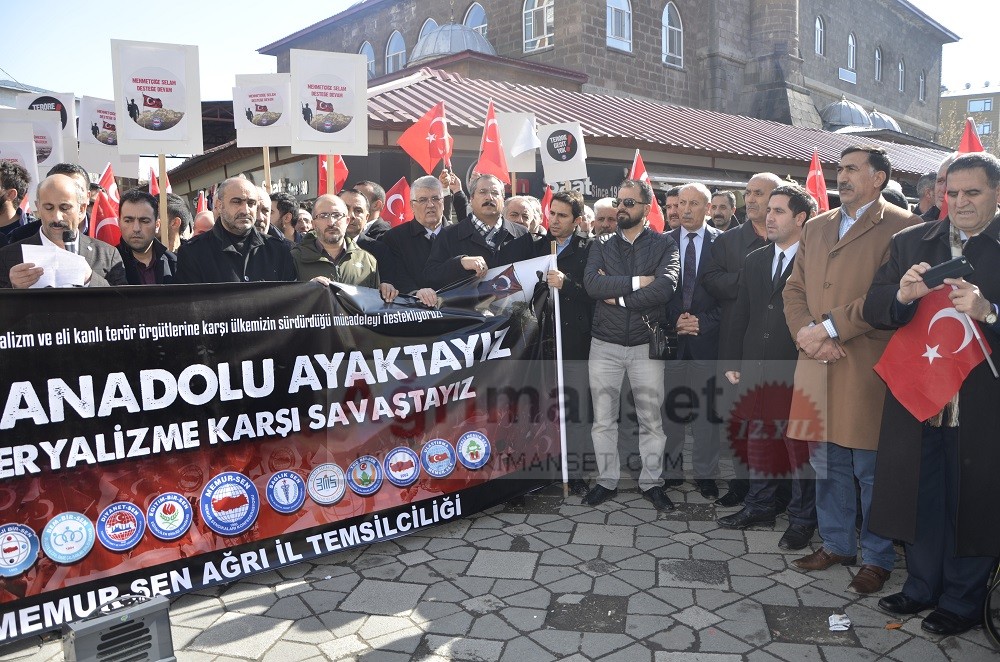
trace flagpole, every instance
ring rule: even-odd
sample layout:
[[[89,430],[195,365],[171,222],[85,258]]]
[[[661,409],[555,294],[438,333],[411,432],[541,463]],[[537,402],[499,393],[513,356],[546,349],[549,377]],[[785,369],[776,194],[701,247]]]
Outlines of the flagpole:
[[[168,207],[166,191],[166,165],[164,153],[158,153],[158,159],[159,173],[158,177],[160,194],[159,199],[160,239],[162,244],[167,247],[167,250],[172,250],[169,243],[169,231],[170,219],[168,213]]]
[[[273,192],[272,189],[270,169],[270,154],[268,146],[262,146],[263,166],[263,174],[264,184],[269,195]]]
[[[558,406],[560,429],[560,449],[564,498],[568,498],[569,493],[568,456],[566,429],[563,360],[561,326],[560,289],[551,286],[554,305],[556,358],[557,364],[557,378]],[[552,261],[549,268],[556,268],[557,241],[551,240],[551,251]]]
[[[972,332],[983,352],[984,357],[990,368],[994,378],[1000,378],[998,371],[982,338],[977,326],[968,313],[964,313],[967,319]]]
[[[516,188],[516,172],[510,170],[511,186],[511,196],[518,195]]]
[[[334,173],[335,165],[331,154],[327,154],[324,158],[326,159],[327,181],[327,194],[336,194],[335,187],[335,171]]]

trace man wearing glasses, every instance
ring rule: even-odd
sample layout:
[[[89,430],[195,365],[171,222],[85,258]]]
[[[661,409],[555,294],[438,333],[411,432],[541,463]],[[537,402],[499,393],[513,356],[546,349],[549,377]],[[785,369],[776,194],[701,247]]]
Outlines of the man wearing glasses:
[[[327,194],[316,199],[313,210],[313,231],[305,236],[302,242],[292,248],[291,253],[299,281],[317,280],[328,285],[329,281],[378,289],[379,283],[376,260],[371,254],[358,247],[355,240],[347,235],[348,214],[345,202],[337,196]]]
[[[673,505],[663,490],[663,457],[665,442],[660,411],[663,404],[664,363],[649,357],[649,326],[665,322],[667,305],[677,289],[680,268],[677,244],[669,235],[657,233],[649,228],[646,218],[654,201],[652,189],[646,182],[625,179],[612,203],[617,211],[617,232],[600,239],[591,246],[584,278],[588,294],[596,300],[590,355],[590,384],[594,405],[595,421],[592,434],[599,475],[596,484],[583,499],[584,504],[596,506],[616,495],[620,471],[618,448],[618,418],[623,377],[627,374],[633,390],[639,426],[639,448],[643,466],[639,478],[639,489],[657,510],[672,511]]]
[[[379,261],[379,275],[383,282],[393,284],[399,292],[414,293],[424,304],[432,306],[436,304],[437,297],[432,288],[421,288],[424,268],[431,251],[431,247],[444,226],[444,196],[442,184],[438,178],[428,175],[416,179],[411,186],[411,205],[415,218],[386,232],[381,239],[389,258]]]
[[[444,228],[433,242],[430,254],[423,271],[423,284],[438,289],[476,277],[482,277],[491,268],[534,257],[532,236],[525,227],[503,219],[501,215],[504,191],[504,184],[493,175],[479,175],[472,181],[471,214],[457,224]]]

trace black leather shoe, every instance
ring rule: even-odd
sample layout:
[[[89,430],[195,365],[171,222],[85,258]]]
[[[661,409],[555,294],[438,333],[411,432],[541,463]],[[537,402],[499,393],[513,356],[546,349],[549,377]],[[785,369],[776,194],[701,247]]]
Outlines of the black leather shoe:
[[[762,525],[773,526],[776,522],[774,512],[768,511],[751,511],[749,508],[745,507],[739,511],[730,515],[718,518],[717,522],[720,527],[728,529],[737,529],[741,530],[754,526]]]
[[[579,478],[569,479],[568,485],[570,494],[578,496],[584,496],[590,491],[587,482]]]
[[[742,505],[745,497],[746,492],[740,492],[731,488],[726,494],[716,500],[715,504],[721,507],[731,508]]]
[[[981,624],[980,618],[970,619],[966,619],[949,611],[937,608],[924,618],[921,624],[921,628],[929,633],[941,636],[954,636],[965,632]]]
[[[899,592],[882,598],[878,601],[877,605],[880,610],[886,613],[899,616],[916,614],[932,607],[933,605],[916,601],[910,598],[903,593]]]
[[[662,487],[654,487],[642,492],[643,498],[651,502],[658,511],[668,512],[674,510],[675,506],[667,496]]]
[[[664,483],[664,487],[681,487],[684,483],[684,478],[671,478],[669,479],[665,479]]]
[[[719,495],[719,491],[715,479],[696,479],[695,483],[701,495],[707,499],[716,499]]]
[[[789,550],[801,550],[808,546],[815,532],[815,526],[790,524],[779,541],[778,545],[780,549]]]
[[[598,484],[589,490],[582,500],[585,505],[596,506],[616,496],[618,492],[617,488],[610,490]]]

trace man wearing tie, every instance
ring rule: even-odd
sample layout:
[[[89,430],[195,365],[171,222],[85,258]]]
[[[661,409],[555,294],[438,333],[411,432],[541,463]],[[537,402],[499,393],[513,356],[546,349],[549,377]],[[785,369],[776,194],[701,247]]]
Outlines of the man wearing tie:
[[[665,467],[667,484],[676,486],[682,482],[684,440],[686,424],[691,422],[693,437],[693,466],[697,487],[704,498],[711,500],[719,496],[715,478],[718,472],[719,440],[713,421],[718,422],[715,412],[715,362],[718,356],[719,324],[720,312],[718,302],[702,287],[700,275],[709,262],[712,242],[722,233],[706,223],[712,193],[701,183],[692,183],[681,187],[679,195],[680,226],[669,232],[679,247],[681,267],[680,296],[674,296],[668,306],[668,321],[675,326],[678,338],[678,360],[665,363],[666,393],[693,385],[695,398],[690,398],[691,406],[675,406],[675,398],[667,397],[664,425],[667,437]]]
[[[746,443],[746,457],[750,470],[749,490],[740,511],[718,519],[719,527],[731,529],[744,529],[757,525],[773,526],[776,521],[776,499],[781,477],[792,481],[791,500],[787,507],[790,524],[778,544],[781,549],[797,550],[804,548],[813,536],[816,525],[814,475],[808,462],[808,445],[784,438],[791,400],[791,389],[798,352],[785,320],[782,292],[798,250],[801,228],[816,210],[816,204],[806,190],[796,185],[785,185],[772,190],[766,210],[766,237],[770,244],[751,252],[746,259],[732,313],[728,340],[720,349],[720,358],[728,382],[738,387],[737,407],[732,425]]]
[[[382,283],[391,283],[400,293],[416,295],[425,305],[434,306],[437,302],[437,296],[433,289],[421,287],[424,267],[431,250],[433,242],[443,227],[444,192],[439,178],[428,175],[416,179],[411,187],[411,203],[415,218],[384,233],[380,240],[387,254],[386,259],[379,260],[379,272]]]

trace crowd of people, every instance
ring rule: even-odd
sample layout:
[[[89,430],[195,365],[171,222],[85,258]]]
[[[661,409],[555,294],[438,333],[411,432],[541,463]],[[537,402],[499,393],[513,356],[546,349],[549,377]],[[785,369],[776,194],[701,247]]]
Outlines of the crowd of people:
[[[90,176],[76,164],[57,165],[37,187],[36,220],[18,208],[28,186],[27,173],[14,163],[0,163],[0,245],[0,287],[27,288],[37,283],[45,269],[23,260],[23,245],[50,246],[80,254],[88,264],[83,286],[279,281],[334,282],[376,288],[386,302],[409,296],[415,305],[439,306],[439,290],[485,275],[489,269],[557,251],[557,266],[543,276],[561,297],[565,388],[578,395],[579,412],[567,417],[572,492],[594,507],[616,496],[622,464],[619,448],[626,437],[638,440],[639,491],[660,512],[675,508],[668,491],[685,482],[685,451],[696,490],[720,507],[737,509],[717,519],[721,528],[774,527],[778,513],[787,512],[789,523],[777,546],[786,550],[813,549],[792,564],[805,573],[861,562],[847,589],[860,594],[880,593],[896,563],[895,540],[905,545],[908,577],[900,592],[880,598],[878,607],[896,616],[930,611],[921,627],[936,635],[958,634],[980,623],[988,575],[1000,553],[1000,516],[992,505],[999,494],[989,471],[1000,464],[1000,445],[990,443],[992,430],[1000,429],[1000,383],[983,363],[974,368],[942,412],[926,421],[914,419],[873,370],[895,331],[913,320],[919,301],[931,291],[921,277],[930,267],[964,255],[975,272],[944,283],[956,312],[977,322],[986,347],[999,348],[1000,161],[987,154],[952,155],[918,182],[915,209],[893,194],[891,164],[882,149],[860,146],[844,149],[837,166],[838,207],[822,214],[807,190],[765,171],[748,179],[740,218],[735,193],[693,182],[666,191],[665,232],[654,231],[647,220],[658,199],[645,181],[624,180],[615,197],[596,200],[591,209],[577,191],[555,191],[545,219],[538,198],[506,195],[504,183],[490,175],[473,175],[466,191],[455,173],[421,177],[410,185],[413,220],[393,226],[381,218],[387,194],[376,182],[360,181],[335,195],[321,195],[306,212],[288,193],[270,193],[241,176],[224,180],[215,190],[213,210],[193,217],[184,199],[168,193],[168,219],[158,218],[158,199],[140,188],[125,192],[120,199],[121,242],[116,248],[87,237]],[[706,396],[680,416],[675,397],[678,386]],[[733,454],[735,475],[719,496],[720,457]],[[788,422],[812,418],[822,399],[822,425],[794,428]],[[755,428],[737,452],[737,429]],[[168,246],[157,239],[161,222],[169,223]]]

